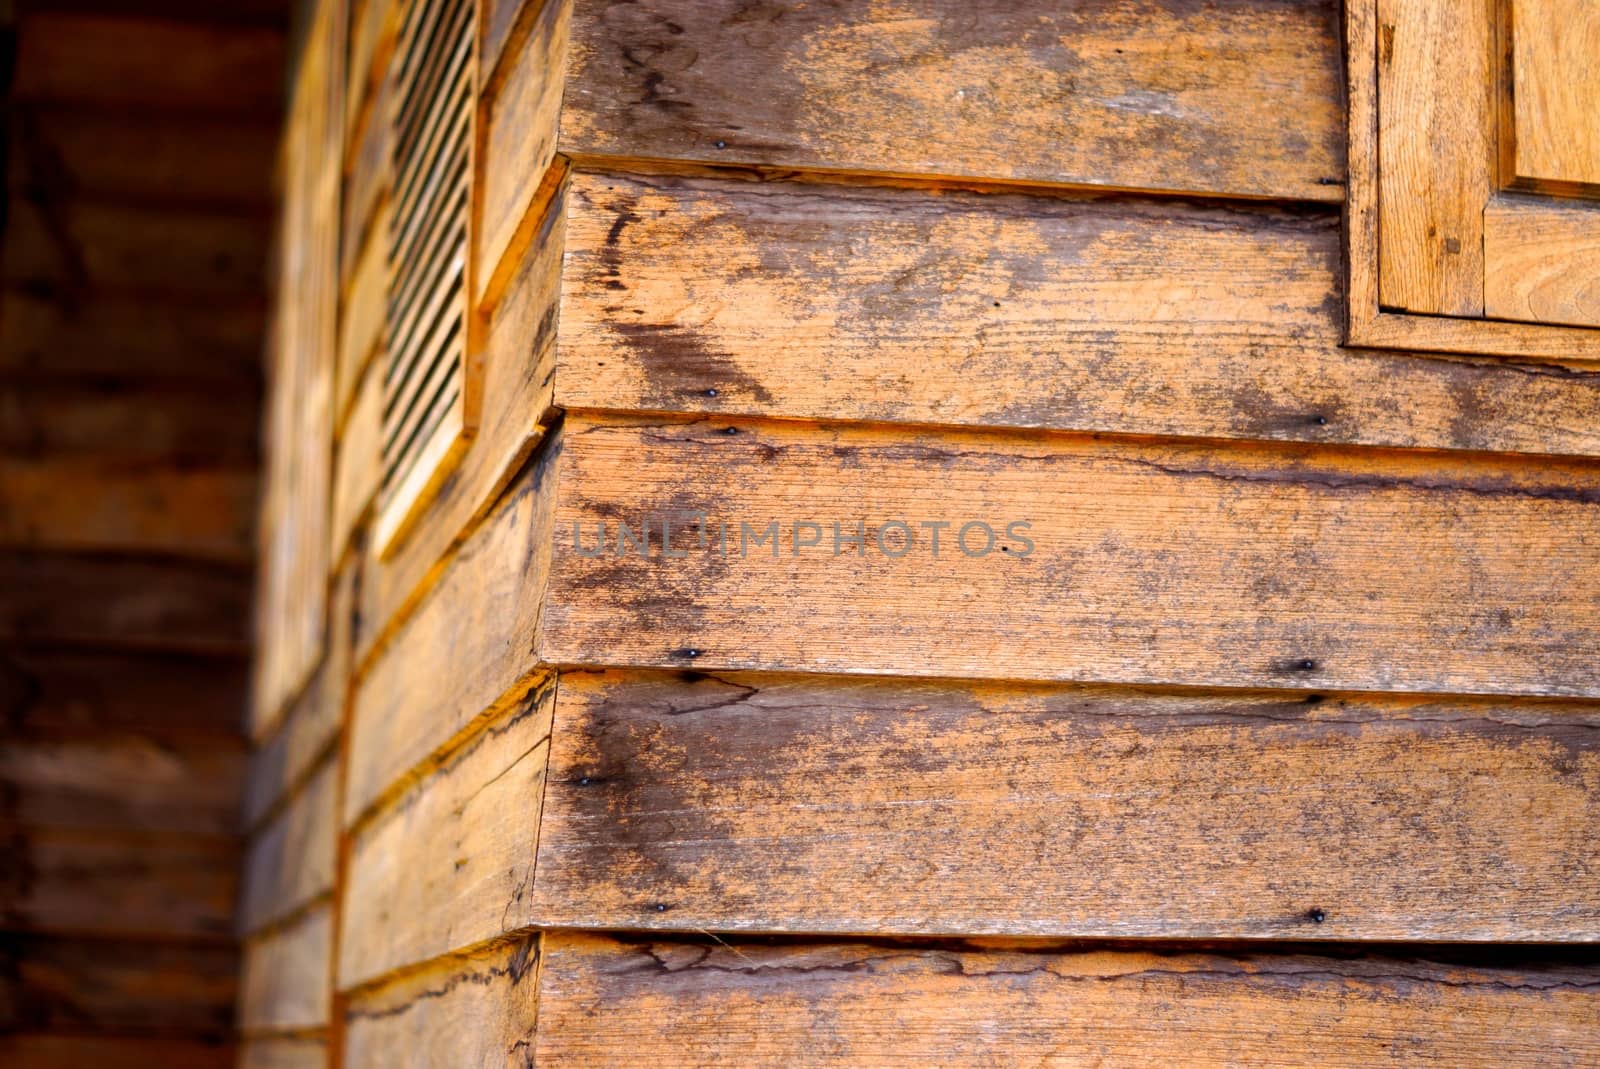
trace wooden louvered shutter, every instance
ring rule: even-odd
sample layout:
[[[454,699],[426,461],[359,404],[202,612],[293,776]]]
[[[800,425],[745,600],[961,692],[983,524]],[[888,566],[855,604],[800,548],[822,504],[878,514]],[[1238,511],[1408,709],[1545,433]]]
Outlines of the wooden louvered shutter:
[[[380,548],[386,551],[395,544],[470,439],[477,415],[479,385],[473,372],[468,269],[476,39],[475,0],[413,0],[406,7],[391,70],[392,217],[390,234],[382,429],[383,497],[376,530]]]

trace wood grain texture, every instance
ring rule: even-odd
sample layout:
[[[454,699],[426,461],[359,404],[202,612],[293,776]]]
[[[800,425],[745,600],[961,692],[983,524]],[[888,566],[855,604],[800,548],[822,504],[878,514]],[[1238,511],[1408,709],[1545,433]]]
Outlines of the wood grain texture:
[[[331,1063],[326,1040],[321,1038],[265,1037],[243,1041],[240,1045],[239,1056],[235,1069],[324,1069]]]
[[[611,673],[562,674],[531,908],[541,924],[564,928],[1093,937],[1452,941],[1585,941],[1600,930],[1600,901],[1586,876],[1600,804],[1600,709],[1578,706],[1252,694],[1184,695],[1129,690],[745,675]]]
[[[77,1069],[89,1065],[110,1069],[148,1069],[155,1064],[167,1069],[230,1069],[234,1064],[234,1048],[231,1043],[212,1039],[106,1036],[36,1033],[30,1034],[0,1035],[0,1061],[30,1069]]]
[[[382,366],[381,351],[388,270],[386,259],[387,243],[387,212],[381,212],[374,231],[361,249],[343,297],[341,306],[335,391],[338,431],[342,434],[358,401],[359,386],[368,367],[373,365]]]
[[[377,500],[382,481],[381,447],[383,394],[381,380],[383,369],[381,362],[373,362],[367,369],[355,391],[354,402],[335,447],[331,510],[329,560],[338,560],[343,557],[357,530],[364,526]]]
[[[1144,200],[1083,201],[778,184],[576,173],[566,199],[567,241],[555,385],[560,406],[999,426],[1542,453],[1600,453],[1600,374],[1342,349],[1339,234],[1332,215],[1232,210]]]
[[[211,745],[236,747],[247,689],[248,671],[243,659],[177,656],[109,650],[31,649],[12,646],[0,650],[0,702],[6,730],[15,737],[67,739],[136,734],[151,738],[156,746],[177,748],[202,742]]]
[[[10,288],[0,292],[0,367],[9,377],[78,376],[110,381],[215,383],[254,385],[260,378],[261,342],[265,316],[258,299],[159,302],[128,295],[97,294],[89,302],[43,289]]]
[[[64,180],[73,195],[134,201],[252,209],[265,213],[271,209],[270,177],[278,131],[273,123],[142,113],[134,123],[128,117],[69,105],[18,105],[10,124],[11,148],[9,167],[12,190],[26,190],[49,179]]]
[[[922,1065],[1033,1066],[1353,1067],[1393,1062],[1437,1067],[1583,1066],[1600,1056],[1594,1021],[1598,982],[1593,967],[1537,969],[1473,968],[1413,960],[1295,956],[923,949],[863,945],[779,946],[624,942],[578,934],[547,935],[540,978],[538,1064],[602,1066],[918,1066]]]
[[[536,1019],[540,937],[536,934],[474,955],[444,960],[379,989],[352,996],[347,1011],[341,1064],[348,1069],[386,1069],[399,1064],[532,1066]]]
[[[1291,0],[1199,6],[1157,0],[1082,3],[1045,9],[1015,0],[985,5],[981,15],[959,0],[905,6],[779,2],[753,5],[724,0],[630,3],[578,0],[574,9],[561,149],[576,156],[618,156],[908,176],[1077,185],[1338,201],[1343,180],[1335,8],[1315,0]]]
[[[18,37],[26,46],[19,48],[13,93],[27,99],[109,104],[132,110],[151,109],[166,113],[276,118],[281,109],[282,72],[286,58],[286,38],[282,28],[209,25],[126,15],[29,9],[19,21]]]
[[[1534,467],[1503,459],[1289,446],[1238,447],[1101,441],[1077,436],[947,433],[750,421],[591,420],[569,412],[564,428],[551,580],[539,628],[538,656],[550,664],[789,670],[1076,681],[1594,696],[1600,688],[1591,652],[1600,641],[1587,591],[1600,581],[1600,548],[1591,536],[1600,502],[1600,473],[1589,462],[1548,460]],[[651,555],[616,552],[620,522],[638,529],[652,516]],[[823,524],[828,542],[796,551],[795,522]],[[992,525],[994,543],[974,529],[969,550],[957,552],[951,534],[974,520]],[[575,530],[591,554],[601,521],[610,528],[611,550],[594,557],[576,552]],[[833,523],[848,537],[862,523],[867,539],[834,555]],[[677,517],[671,558],[662,554],[659,528],[662,515]],[[949,522],[938,557],[923,523]],[[775,522],[781,537],[761,547],[742,531],[759,535]],[[703,548],[689,516],[699,512],[711,528]],[[727,553],[718,551],[717,523],[732,525]],[[1025,520],[1030,546],[1004,529]],[[961,640],[945,641],[957,619]]]
[[[9,867],[0,890],[0,923],[9,928],[63,933],[195,938],[226,938],[231,930],[237,880],[238,851],[235,841],[220,837],[46,828],[8,829],[7,847]]]
[[[225,836],[234,832],[237,824],[237,795],[245,764],[242,740],[217,734],[174,737],[163,731],[135,729],[84,734],[67,732],[29,733],[10,731],[0,741],[0,796],[7,799],[7,816],[24,824],[64,828],[169,832]]]
[[[1591,3],[1556,0],[1507,0],[1511,15],[1513,125],[1515,130],[1513,178],[1563,190],[1600,194],[1600,125],[1594,118],[1595,101],[1600,98],[1600,9]]]
[[[333,888],[338,825],[335,763],[330,761],[322,766],[269,824],[265,825],[249,845],[244,858],[242,895],[239,910],[239,932],[247,935],[290,914]]]
[[[545,0],[530,6],[531,26],[518,28],[506,66],[487,82],[482,108],[483,133],[482,148],[478,163],[480,224],[475,251],[477,290],[473,296],[481,304],[496,293],[517,269],[524,243],[517,241],[518,231],[538,232],[541,212],[548,210],[548,191],[541,179],[554,163],[563,93],[563,63],[566,49],[570,4],[561,0]]]
[[[252,557],[257,475],[253,464],[182,463],[111,455],[73,457],[54,453],[46,457],[0,457],[0,544],[47,550],[147,553],[246,562]]]
[[[324,903],[287,925],[245,943],[237,1019],[239,1029],[247,1035],[289,1031],[305,1031],[327,1025],[331,987],[331,919],[329,906]]]
[[[216,382],[203,385],[168,382],[77,380],[64,376],[33,378],[23,375],[0,380],[0,447],[10,460],[72,460],[94,457],[131,466],[134,461],[163,462],[181,467],[232,465],[251,468],[259,458],[257,430],[240,417],[257,410],[260,393],[243,382],[231,390]]]
[[[258,725],[250,768],[243,792],[243,827],[251,831],[307,778],[312,769],[322,762],[342,725],[350,678],[350,659],[357,622],[354,613],[355,595],[361,579],[362,555],[358,546],[349,555],[334,578],[328,639],[324,655],[306,688],[290,703],[281,721]]]
[[[472,726],[481,717],[523,702],[541,666],[532,651],[551,550],[550,505],[553,499],[554,456],[545,452],[522,474],[491,513],[454,556],[419,608],[409,617],[359,684],[353,697],[343,818],[347,825],[356,821],[396,784]]]
[[[0,939],[0,1027],[7,1030],[148,1033],[196,1032],[211,1036],[226,1035],[231,1025],[238,967],[238,951],[230,946],[11,934]]]
[[[449,756],[354,837],[342,889],[343,908],[337,982],[341,988],[363,985],[390,971],[495,939],[532,921],[529,911],[555,687],[550,678]]]
[[[267,262],[270,230],[266,216],[259,212],[187,207],[130,206],[86,198],[75,201],[60,221],[35,199],[13,199],[8,206],[6,241],[0,263],[9,282],[79,293],[90,289],[160,300],[228,299],[257,294],[263,287],[263,266]]]
[[[107,557],[91,554],[13,550],[0,552],[0,637],[93,644],[111,644],[128,649],[177,650],[235,654],[246,651],[249,632],[250,572],[234,563],[197,561],[158,557]]]
[[[360,615],[365,624],[356,653],[358,665],[369,665],[372,652],[396,630],[440,575],[446,559],[473,531],[525,464],[544,433],[542,425],[551,415],[555,327],[563,241],[560,214],[550,213],[487,324],[483,360],[484,406],[478,435],[417,525],[393,554],[380,560],[374,545],[362,586]]]
[[[1593,327],[1600,326],[1600,215],[1600,207],[1501,199],[1493,200],[1484,211],[1485,311],[1490,317]]]
[[[1483,209],[1489,198],[1494,141],[1493,25],[1487,0],[1378,0],[1379,185],[1379,276],[1381,305],[1430,315],[1483,316]]]

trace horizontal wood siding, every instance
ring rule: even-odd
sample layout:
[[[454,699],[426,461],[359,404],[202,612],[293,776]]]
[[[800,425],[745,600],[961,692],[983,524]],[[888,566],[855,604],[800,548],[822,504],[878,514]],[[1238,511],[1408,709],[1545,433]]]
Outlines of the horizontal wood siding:
[[[910,1066],[934,1064],[1067,1066],[1180,1064],[1191,1066],[1363,1067],[1402,1058],[1411,1065],[1444,1067],[1585,1066],[1600,1056],[1594,1024],[1596,974],[1593,967],[1485,968],[1402,959],[1086,951],[955,950],[852,944],[790,947],[707,940],[685,945],[562,934],[547,936],[540,983],[539,1063],[629,1067],[682,1065],[687,1049],[698,1066]]]
[[[1204,6],[1161,0],[1042,8],[1017,0],[985,5],[981,16],[964,0],[933,0],[913,6],[774,3],[752,5],[729,0],[575,0],[561,148],[575,155],[680,160],[887,175],[1093,186],[1339,201],[1344,174],[1335,6],[1318,0],[1277,0]]]

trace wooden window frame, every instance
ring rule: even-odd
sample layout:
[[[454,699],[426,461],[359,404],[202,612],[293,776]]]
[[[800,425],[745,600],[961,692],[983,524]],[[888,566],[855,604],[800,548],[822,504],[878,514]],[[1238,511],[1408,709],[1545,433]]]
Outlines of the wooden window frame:
[[[1379,27],[1378,0],[1345,0],[1345,17],[1349,137],[1349,189],[1346,210],[1347,329],[1345,343],[1352,346],[1524,358],[1561,362],[1600,362],[1600,329],[1395,311],[1381,305],[1379,287]],[[1504,0],[1496,0],[1496,32],[1503,33]],[[1504,107],[1507,89],[1501,83],[1494,88],[1498,106]],[[1505,79],[1504,63],[1495,63],[1497,79]],[[1503,47],[1497,43],[1495,55],[1503,55]]]

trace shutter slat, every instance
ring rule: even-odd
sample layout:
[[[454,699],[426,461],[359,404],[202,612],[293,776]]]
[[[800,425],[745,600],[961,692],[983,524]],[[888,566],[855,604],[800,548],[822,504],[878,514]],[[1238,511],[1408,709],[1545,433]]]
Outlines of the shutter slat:
[[[476,3],[471,0],[412,0],[393,62],[391,127],[393,207],[389,232],[381,436],[386,518],[379,526],[396,533],[454,448],[445,436],[462,434],[468,425],[459,407],[469,394],[465,383],[469,317],[467,290]]]

